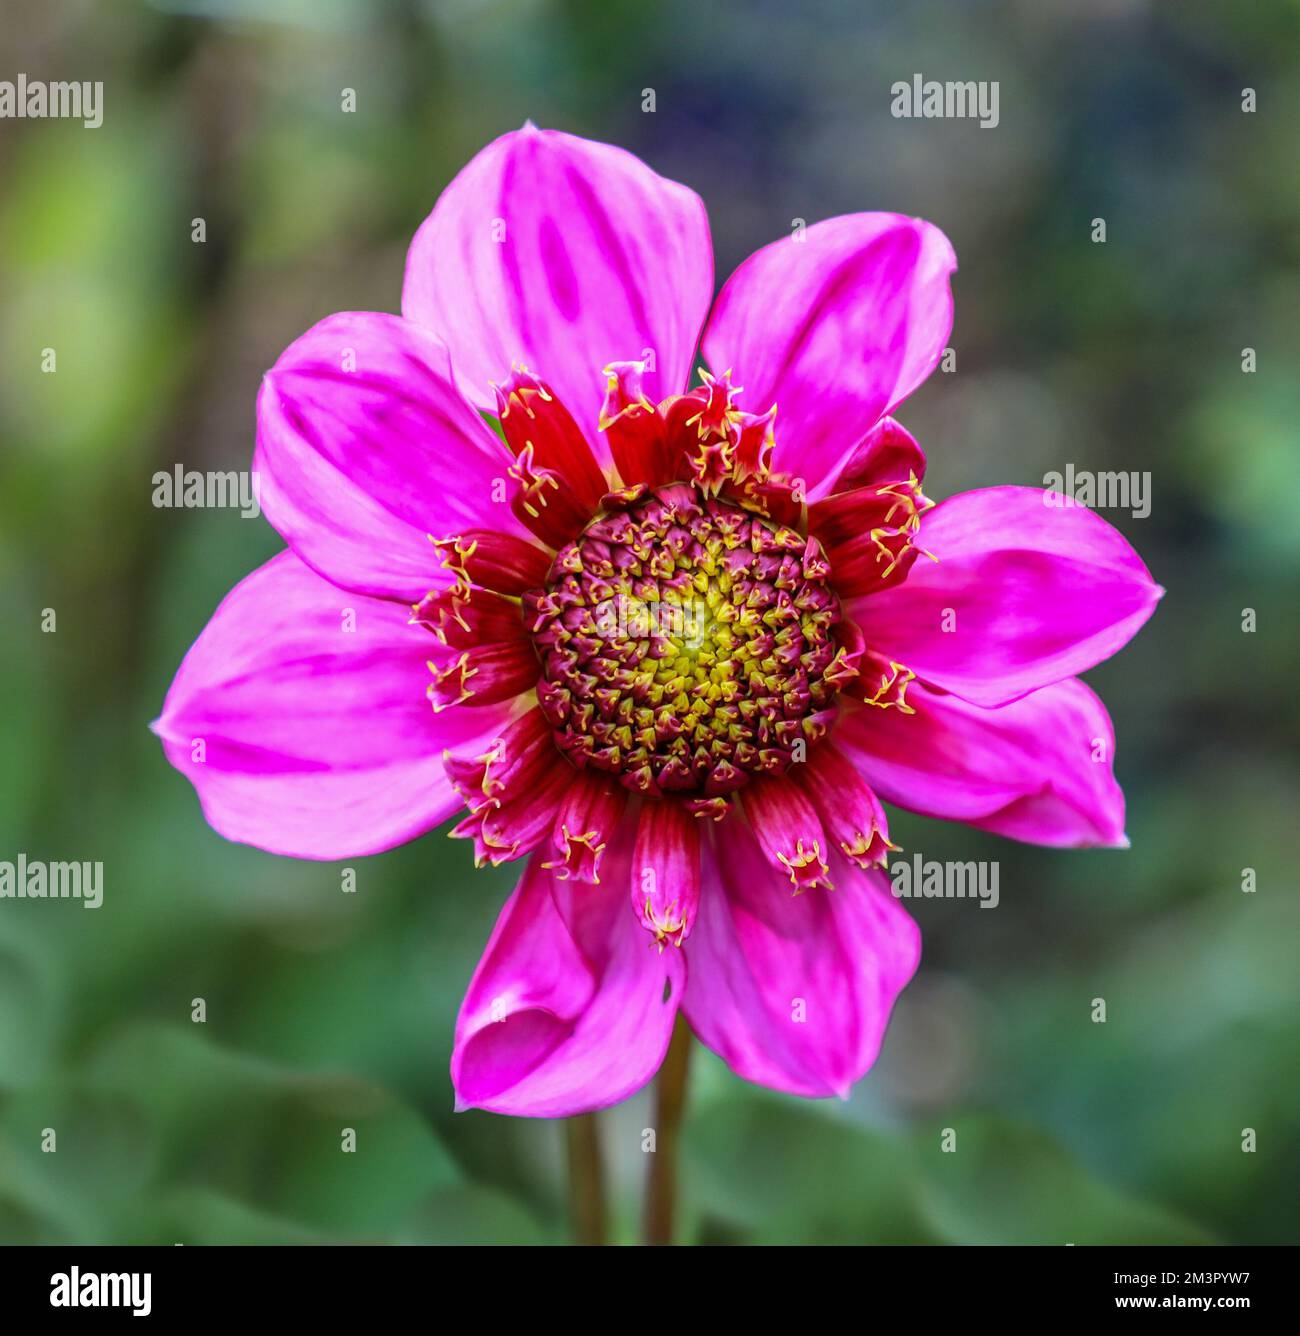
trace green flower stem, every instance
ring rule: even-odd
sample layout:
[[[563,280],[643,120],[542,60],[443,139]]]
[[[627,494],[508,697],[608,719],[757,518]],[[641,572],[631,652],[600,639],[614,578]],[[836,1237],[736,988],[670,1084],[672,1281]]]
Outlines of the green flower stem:
[[[658,1075],[655,1128],[657,1149],[650,1157],[644,1220],[644,1242],[649,1245],[670,1245],[673,1240],[677,1194],[677,1172],[680,1129],[685,1105],[692,1031],[679,1011],[668,1051]]]
[[[600,1246],[607,1242],[607,1228],[605,1202],[604,1169],[600,1146],[598,1125],[594,1113],[565,1119],[565,1130],[569,1176],[569,1193],[574,1241],[579,1245]]]

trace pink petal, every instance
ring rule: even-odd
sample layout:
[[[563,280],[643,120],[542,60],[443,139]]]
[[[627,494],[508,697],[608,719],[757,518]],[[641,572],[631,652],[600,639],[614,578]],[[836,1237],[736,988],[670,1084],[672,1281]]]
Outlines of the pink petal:
[[[770,870],[747,827],[730,817],[716,828],[715,843],[706,842],[704,892],[695,931],[686,949],[691,971],[683,1006],[696,1035],[745,1079],[804,1096],[844,1095],[875,1061],[895,998],[914,973],[920,954],[920,933],[878,871],[862,871],[836,856],[832,856],[833,891],[814,890],[793,898],[787,881]]]
[[[690,935],[697,915],[700,895],[700,844],[699,823],[679,802],[669,800],[644,802],[640,813],[631,869],[631,904],[637,919],[661,946],[670,940],[676,949]]]
[[[915,714],[865,707],[843,715],[834,734],[837,746],[853,760],[868,783],[887,801],[935,817],[957,820],[1020,840],[1054,846],[1125,846],[1123,794],[1113,775],[1114,733],[1108,714],[1098,697],[1079,680],[1068,678],[997,709],[986,709],[912,682],[906,697]]]
[[[553,869],[557,880],[575,879],[597,886],[601,883],[601,858],[614,836],[627,805],[628,795],[615,781],[599,772],[589,769],[575,773],[567,787],[552,829],[552,849],[543,866]]]
[[[520,367],[515,367],[503,382],[495,386],[497,419],[509,447],[516,457],[531,448],[531,459],[536,466],[553,471],[565,482],[590,516],[598,509],[603,495],[610,490],[610,483],[598,466],[587,440],[567,408],[547,383]]]
[[[757,844],[773,872],[787,879],[796,894],[815,887],[830,885],[827,860],[832,850],[814,805],[788,777],[754,779],[741,791],[740,796]]]
[[[885,417],[880,420],[854,450],[835,480],[831,491],[839,492],[861,487],[906,481],[912,476],[919,482],[924,480],[927,462],[924,454],[914,437],[893,417]]]
[[[830,741],[822,741],[815,747],[805,763],[792,767],[791,774],[815,807],[825,830],[845,858],[860,868],[885,865],[889,851],[897,849],[889,840],[886,818],[878,798],[864,781],[850,760]]]
[[[527,640],[519,601],[485,588],[459,586],[432,591],[413,608],[413,620],[429,630],[438,641],[441,652],[466,649],[482,645]]]
[[[808,511],[809,530],[823,545],[839,598],[846,601],[904,583],[920,552],[916,545],[921,517],[933,504],[921,491],[914,473],[901,481],[862,485],[834,493],[813,504]]]
[[[573,768],[559,752],[550,728],[540,710],[534,706],[510,721],[482,752],[447,754],[445,767],[453,785],[466,804],[467,814],[451,833],[453,837],[474,839],[476,866],[490,861],[494,865],[527,857],[551,832],[566,794],[576,778]]]
[[[703,349],[714,372],[732,369],[750,410],[778,405],[774,469],[805,479],[805,490],[812,500],[826,493],[833,478],[874,424],[927,378],[943,351],[953,321],[949,280],[957,261],[945,235],[929,223],[892,214],[866,213],[835,217],[763,248],[744,262],[724,285],[704,336]]]
[[[429,667],[434,675],[427,694],[436,712],[462,704],[470,708],[480,708],[512,699],[536,687],[539,675],[538,659],[532,645],[523,637],[511,641],[476,645],[462,649],[436,644],[430,647]]]
[[[530,541],[498,530],[469,529],[456,538],[434,540],[440,559],[460,599],[469,598],[470,586],[477,585],[484,589],[515,597],[545,585],[554,554]]]
[[[258,443],[255,462],[266,516],[303,560],[340,586],[376,596],[415,601],[448,578],[430,538],[447,538],[477,529],[498,530],[531,542],[530,534],[510,513],[510,452],[454,387],[444,346],[428,332],[393,315],[344,312],[321,321],[289,346],[266,377],[258,401]]]
[[[551,833],[560,810],[567,785],[571,782],[572,769],[552,745],[553,759],[540,776],[538,788],[514,800],[467,814],[449,833],[454,837],[474,840],[476,868],[490,862],[492,866],[521,859],[532,853]]]
[[[1091,510],[1049,508],[1041,490],[1019,487],[998,487],[956,495],[923,515],[917,545],[938,559],[915,561],[904,583],[847,604],[871,648],[911,670],[920,678],[983,706],[996,706],[1083,671],[1119,651],[1146,621],[1163,593],[1123,535]]]
[[[605,366],[654,354],[644,385],[654,403],[683,389],[713,287],[711,243],[704,206],[692,190],[659,176],[624,150],[529,124],[482,149],[446,189],[411,243],[403,293],[403,313],[447,339],[461,389],[479,408],[494,410],[491,383],[502,380],[517,361],[546,380],[593,438],[605,388]]]
[[[665,418],[645,392],[644,384],[648,371],[646,363],[636,360],[613,362],[606,369],[606,392],[599,418],[599,431],[604,436],[615,469],[625,486],[641,482],[653,485],[675,478],[680,458],[669,439]]]
[[[616,856],[618,876],[604,870],[600,887],[571,880],[555,882],[538,854],[531,859],[519,886],[504,908],[469,987],[458,1021],[451,1069],[459,1108],[477,1107],[516,1116],[564,1117],[613,1104],[631,1095],[655,1075],[666,1051],[686,975],[682,952],[672,949],[660,952],[629,911],[627,900],[628,852],[626,838]]]
[[[170,762],[193,782],[210,825],[227,838],[293,857],[329,859],[380,852],[436,826],[462,804],[443,771],[443,749],[483,743],[508,720],[512,705],[434,714],[427,699],[426,631],[407,624],[409,609],[337,589],[286,551],[250,575],[227,596],[182,662],[155,727]]]

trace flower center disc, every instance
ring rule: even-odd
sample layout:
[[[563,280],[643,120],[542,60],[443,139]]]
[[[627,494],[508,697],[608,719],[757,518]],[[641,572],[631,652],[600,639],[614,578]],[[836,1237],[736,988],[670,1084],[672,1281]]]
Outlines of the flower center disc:
[[[654,797],[668,792],[709,799],[734,791],[756,774],[779,774],[804,758],[807,746],[825,732],[837,685],[825,675],[835,659],[839,604],[828,584],[829,567],[819,545],[743,506],[707,497],[691,483],[677,483],[651,490],[641,486],[606,497],[604,512],[556,555],[546,589],[526,596],[525,609],[542,665],[539,699],[561,748],[577,766],[607,771],[631,790]]]

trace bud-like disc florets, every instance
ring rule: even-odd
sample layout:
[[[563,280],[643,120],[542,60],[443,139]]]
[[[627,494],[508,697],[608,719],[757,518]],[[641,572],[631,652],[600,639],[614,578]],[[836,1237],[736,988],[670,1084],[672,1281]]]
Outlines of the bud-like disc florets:
[[[640,486],[606,497],[602,514],[556,555],[546,589],[524,596],[525,614],[543,666],[538,698],[560,746],[576,765],[608,772],[633,791],[652,796],[674,793],[690,798],[718,798],[746,784],[752,775],[784,773],[826,729],[836,688],[838,602],[828,584],[829,566],[820,544],[733,502],[707,498],[691,483],[675,483],[652,490]]]

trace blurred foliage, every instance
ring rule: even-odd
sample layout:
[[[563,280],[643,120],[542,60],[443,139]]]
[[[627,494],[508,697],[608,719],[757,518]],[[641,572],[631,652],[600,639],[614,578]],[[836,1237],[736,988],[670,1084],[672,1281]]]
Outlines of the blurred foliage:
[[[804,1104],[746,1086],[698,1049],[684,1153],[684,1239],[719,1242],[1295,1242],[1300,1159],[1295,783],[1300,309],[1300,11],[1291,3],[1034,2],[647,5],[626,0],[156,0],[8,0],[0,36],[0,75],[104,80],[105,125],[0,121],[0,855],[103,860],[105,907],[0,901],[0,1241],[559,1242],[567,1238],[559,1128],[453,1110],[447,1067],[454,1010],[510,881],[437,835],[357,866],[357,894],[341,894],[339,865],[298,864],[221,842],[147,731],[182,654],[228,587],[280,547],[265,523],[149,506],[154,469],[247,467],[258,377],[290,339],[330,310],[398,307],[404,246],[443,184],[485,141],[526,119],[621,143],[701,192],[711,212],[719,276],[798,219],[876,207],[928,216],[946,229],[958,250],[956,375],[936,375],[902,413],[929,452],[934,495],[1076,467],[1151,471],[1151,518],[1112,514],[1170,593],[1136,644],[1090,676],[1115,715],[1132,851],[1054,853],[899,814],[894,837],[931,857],[1000,859],[1002,903],[919,902],[926,960],[899,1007],[880,1063],[845,1105]],[[890,119],[888,85],[914,74],[1001,82],[1001,125]],[[602,1116],[617,1238],[635,1237],[647,1096]],[[1258,893],[1242,895],[1241,868],[1257,868]],[[341,1128],[356,1130],[357,1154],[339,1154]],[[357,114],[340,114],[342,88],[357,89]],[[956,1130],[959,1154],[940,1153],[941,1129]],[[45,346],[58,349],[57,374],[39,371]],[[1108,1023],[1090,1021],[1092,998],[1107,998]]]

